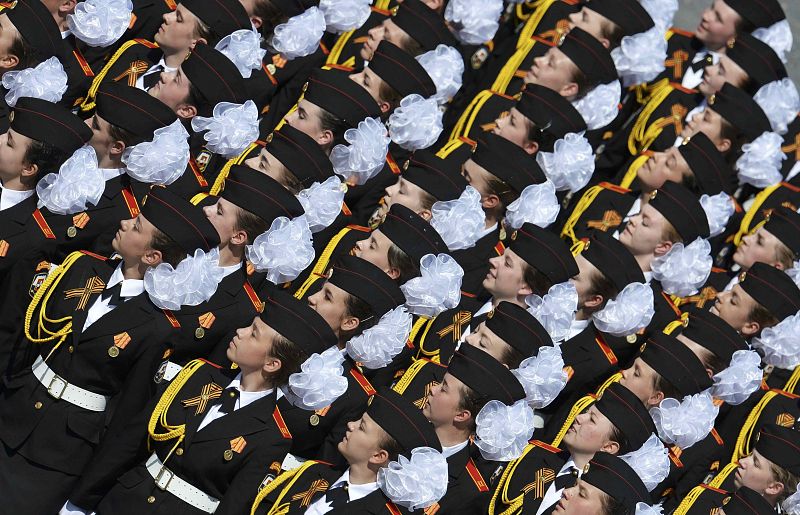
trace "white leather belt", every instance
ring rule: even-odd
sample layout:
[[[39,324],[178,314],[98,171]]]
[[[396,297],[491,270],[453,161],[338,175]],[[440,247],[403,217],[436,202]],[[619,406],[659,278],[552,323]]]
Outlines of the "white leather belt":
[[[207,513],[212,514],[216,511],[220,501],[197,488],[175,475],[172,471],[165,467],[156,453],[153,453],[146,463],[146,468],[155,481],[156,486],[162,490],[170,493],[176,497],[196,508]]]
[[[32,366],[32,371],[34,375],[46,390],[49,395],[53,398],[63,400],[72,404],[90,411],[101,412],[105,410],[109,397],[89,391],[71,384],[63,378],[55,373],[44,361],[40,355]]]

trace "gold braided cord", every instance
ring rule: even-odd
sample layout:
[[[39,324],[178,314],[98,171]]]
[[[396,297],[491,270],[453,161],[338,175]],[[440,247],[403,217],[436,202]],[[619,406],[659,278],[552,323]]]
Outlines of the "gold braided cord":
[[[561,238],[568,237],[573,244],[578,241],[574,231],[574,229],[578,221],[583,214],[593,202],[603,189],[601,186],[597,185],[589,188],[583,195],[574,208],[564,225],[561,232]]]
[[[433,351],[426,351],[424,348],[424,343],[429,332],[433,325],[435,318],[431,318],[428,322],[422,334],[418,344],[418,357],[423,356],[427,358],[436,363],[441,363],[441,359],[440,354],[441,349],[439,348]]]
[[[750,454],[750,444],[756,425],[756,423],[765,407],[779,392],[773,390],[766,393],[758,403],[752,410],[748,416],[737,438],[731,462],[736,462],[743,457]]]
[[[101,84],[112,67],[125,51],[127,51],[130,47],[139,43],[135,40],[129,40],[122,45],[112,56],[99,73],[95,76],[84,100],[80,106],[80,110],[84,112],[90,111],[92,109],[96,106],[96,96]]]
[[[515,512],[521,508],[524,502],[524,493],[512,499],[508,499],[508,490],[510,483],[510,479],[517,467],[531,450],[535,448],[535,445],[528,443],[520,456],[510,462],[503,472],[493,493],[488,510],[488,515],[495,515],[495,509],[498,495],[501,495],[501,502],[508,507],[496,515],[509,515]]]
[[[148,434],[151,440],[157,442],[162,442],[174,439],[178,439],[169,454],[181,443],[185,436],[185,424],[175,425],[170,424],[167,420],[167,412],[180,391],[192,375],[206,363],[198,359],[190,362],[183,368],[170,384],[160,398],[148,421]],[[158,432],[159,426],[165,430],[164,432]]]
[[[792,374],[782,390],[788,393],[794,394],[797,385],[800,378],[800,365],[794,369]]]
[[[326,60],[326,65],[334,65],[338,64],[338,60],[344,47],[348,43],[354,32],[354,30],[350,30],[343,33],[338,37],[329,54]]]
[[[619,372],[609,377],[606,381],[600,385],[595,394],[584,396],[575,403],[571,409],[566,420],[551,444],[557,447],[563,439],[566,433],[572,425],[576,417],[595,402],[611,384],[618,382],[623,375]]]
[[[484,104],[493,96],[491,90],[481,90],[473,99],[464,111],[459,118],[450,135],[448,140],[456,140],[462,135],[467,137],[474,121]]]
[[[631,155],[636,155],[647,148],[662,130],[660,127],[654,135],[653,127],[649,123],[651,117],[655,111],[674,89],[666,79],[663,79],[653,86],[653,92],[651,97],[638,116],[634,124],[628,139],[628,148]]]
[[[424,367],[427,363],[427,361],[422,359],[417,359],[405,372],[398,382],[391,388],[399,394],[403,394],[416,376]]]
[[[536,44],[536,39],[529,38],[521,44],[519,44],[517,49],[502,67],[491,87],[491,90],[496,92],[505,93],[509,84],[520,67],[524,60]]]
[[[351,231],[351,228],[345,227],[338,232],[329,242],[323,250],[309,276],[295,293],[294,297],[301,300],[309,288],[322,276],[326,273],[332,255],[341,239]]]
[[[248,154],[257,147],[259,146],[257,142],[253,142],[238,156],[227,161],[221,170],[210,190],[210,195],[217,196],[224,188],[224,183],[230,172],[231,166],[242,164]]]
[[[727,477],[734,471],[738,468],[738,463],[739,462],[735,461],[728,464],[724,467],[720,471],[713,479],[708,485],[715,488],[720,488]]]
[[[650,157],[646,155],[640,155],[634,160],[626,172],[622,180],[619,185],[624,188],[630,188],[630,186],[633,181],[637,176],[638,171]]]
[[[750,225],[752,224],[754,218],[759,212],[763,204],[774,191],[781,187],[781,183],[778,183],[765,188],[756,195],[753,202],[743,218],[739,229],[734,238],[734,244],[738,246],[744,236],[754,231],[766,221],[763,221],[751,229]]]
[[[677,508],[673,513],[673,515],[685,515],[699,496],[700,496],[705,489],[702,485],[698,485],[691,490],[681,501]]]
[[[282,507],[280,505],[281,502],[297,480],[301,477],[306,470],[312,466],[317,464],[318,462],[311,460],[304,462],[299,468],[284,472],[258,492],[251,509],[251,515],[255,515],[257,509],[264,498],[284,483],[291,478],[291,480],[280,493],[273,506],[268,512],[268,515],[280,515],[288,513],[289,503]]]
[[[520,33],[517,43],[517,47],[518,49],[527,43],[532,37],[537,30],[540,22],[549,9],[556,0],[536,0],[532,6],[535,10],[528,18]],[[519,17],[521,11],[521,3],[517,8]]]

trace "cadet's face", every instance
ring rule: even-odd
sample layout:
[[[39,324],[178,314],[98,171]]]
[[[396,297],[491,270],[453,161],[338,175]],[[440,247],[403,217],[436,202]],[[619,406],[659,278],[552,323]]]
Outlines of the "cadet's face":
[[[92,137],[88,144],[94,148],[99,160],[110,154],[111,147],[115,140],[112,137],[110,133],[110,124],[97,114],[84,121],[92,131]]]
[[[503,255],[494,257],[489,260],[490,269],[482,284],[485,289],[496,299],[516,299],[520,290],[525,286],[524,279],[524,274],[527,263],[521,258],[511,249],[506,249]]]
[[[372,456],[381,449],[380,444],[386,439],[387,435],[385,431],[365,412],[359,420],[348,422],[346,434],[337,447],[339,451],[349,464],[362,463],[367,463]]]
[[[622,377],[619,382],[623,386],[624,386],[640,399],[643,403],[647,404],[648,400],[656,393],[654,387],[655,381],[658,375],[652,367],[639,357],[637,357],[632,366],[627,369],[622,371]]]
[[[0,14],[0,56],[9,55],[14,42],[18,38],[19,33],[15,26],[11,21],[7,14]],[[6,68],[11,68],[14,66],[6,66]]]
[[[0,180],[4,181],[8,181],[19,177],[25,164],[24,159],[26,153],[33,140],[11,129],[0,136]],[[40,172],[49,173],[50,171],[41,170]]]
[[[484,168],[476,164],[472,159],[468,159],[462,166],[461,174],[470,186],[476,189],[481,195],[482,199],[489,195],[489,180],[494,176]]]
[[[249,326],[237,329],[233,338],[229,343],[226,353],[229,360],[245,370],[257,370],[261,369],[270,355],[274,339],[278,333],[271,327],[262,321],[257,315]]]
[[[578,295],[578,307],[582,308],[592,293],[592,279],[594,275],[599,273],[598,269],[588,260],[581,254],[577,254],[575,258],[579,271],[578,275],[574,276],[570,280],[575,287]]]
[[[387,271],[390,269],[388,254],[389,250],[393,244],[391,240],[382,233],[379,228],[371,233],[369,237],[356,243],[354,250],[354,255],[371,263],[382,270]]]
[[[664,152],[654,152],[652,156],[641,166],[637,172],[637,176],[642,183],[646,191],[651,191],[659,188],[663,186],[665,182],[670,181],[680,183],[685,175],[692,174],[688,164],[680,153],[677,147],[671,147]]]
[[[198,18],[186,7],[179,3],[174,11],[169,11],[163,15],[163,21],[158,31],[154,37],[155,41],[166,52],[189,51],[197,36]]]
[[[396,25],[391,18],[387,18],[383,23],[374,27],[368,31],[367,41],[365,41],[360,51],[361,58],[367,61],[372,60],[375,51],[382,40],[385,40],[401,48],[405,48],[407,42],[410,38],[408,34]]]
[[[762,226],[758,228],[755,232],[744,236],[741,243],[734,254],[733,258],[734,262],[740,265],[743,270],[747,270],[757,262],[761,262],[773,265],[777,261],[778,253],[778,249],[783,245],[780,240]]]
[[[731,290],[718,293],[716,299],[714,306],[709,311],[719,316],[735,329],[739,332],[750,320],[750,314],[757,305],[756,301],[737,283]]]
[[[720,90],[726,82],[732,84],[733,86],[740,87],[747,81],[748,77],[747,73],[731,59],[725,55],[721,53],[718,64],[705,67],[703,79],[698,88],[703,95],[707,98],[720,91]]]
[[[481,349],[493,357],[498,361],[502,363],[502,359],[506,351],[509,347],[505,342],[489,329],[486,326],[485,322],[481,322],[475,331],[465,337],[466,343],[473,346]]]
[[[571,83],[577,69],[574,64],[562,51],[555,47],[552,47],[542,56],[535,58],[533,64],[525,76],[524,81],[527,84],[536,84],[547,87],[555,91],[561,91],[563,87]]]
[[[561,498],[553,511],[553,514],[566,515],[603,515],[603,501],[606,494],[594,486],[579,479],[576,485],[564,490]]]
[[[764,491],[774,483],[775,479],[772,472],[772,463],[761,455],[758,451],[754,450],[751,454],[739,460],[737,469],[735,475],[735,484],[736,488],[747,487],[763,495]]]
[[[287,170],[283,165],[275,156],[270,153],[267,147],[263,147],[259,154],[244,161],[244,165],[265,174],[280,183],[285,187],[287,186],[285,179]]]
[[[513,106],[509,112],[495,121],[495,126],[492,130],[493,133],[504,138],[518,146],[523,147],[530,141],[528,137],[529,131],[532,123]]]
[[[383,204],[384,208],[387,212],[392,205],[397,204],[404,206],[419,214],[423,209],[423,200],[425,193],[423,189],[400,176],[395,184],[385,189],[386,194],[383,198]]]
[[[352,74],[348,77],[361,86],[369,93],[376,103],[382,102],[380,94],[381,85],[383,81],[377,74],[368,67],[365,67],[360,73]]]
[[[736,11],[726,4],[725,0],[713,0],[710,6],[703,13],[701,21],[698,25],[695,32],[695,36],[708,47],[712,49],[717,49],[726,44],[729,39],[735,36],[736,30],[736,23],[740,18]]]
[[[161,101],[172,109],[177,112],[178,107],[186,103],[189,93],[191,84],[187,77],[183,74],[182,69],[179,68],[176,72],[161,72],[160,79],[153,87],[148,90],[148,93]]]
[[[608,19],[591,9],[585,6],[579,11],[569,15],[569,24],[570,28],[578,27],[591,35],[596,39],[600,40],[603,35],[603,25],[610,22]]]
[[[437,427],[452,423],[454,419],[461,411],[459,408],[461,401],[464,384],[457,378],[446,372],[444,376],[441,384],[434,384],[431,388],[427,401],[423,409],[423,414]],[[472,413],[473,417],[477,415]]]
[[[239,212],[239,207],[224,198],[220,197],[214,205],[206,206],[202,209],[207,217],[218,233],[222,245],[227,245],[234,233],[236,228]]]
[[[321,109],[316,105],[303,98],[298,102],[297,109],[288,114],[285,119],[288,124],[313,138],[317,140],[322,133],[321,114]]]
[[[144,256],[145,252],[151,249],[151,244],[156,227],[151,223],[140,213],[136,218],[124,220],[120,221],[120,229],[118,230],[112,243],[112,248],[122,256],[123,260],[130,263],[137,262]]]
[[[653,253],[658,245],[663,241],[664,230],[668,222],[659,211],[647,204],[643,206],[640,212],[630,218],[625,229],[619,236],[619,241],[624,245],[635,255],[645,255]]]
[[[613,426],[609,420],[593,404],[588,410],[575,417],[573,424],[564,436],[564,444],[571,453],[575,454],[579,452],[589,454],[599,451],[604,446],[613,430]]]
[[[309,306],[319,313],[334,331],[338,335],[340,331],[342,321],[345,317],[347,311],[346,304],[349,294],[340,288],[326,281],[321,290],[312,295],[308,299]]]
[[[723,118],[710,107],[706,107],[703,111],[695,114],[685,125],[680,135],[684,138],[690,137],[702,131],[716,146],[722,144],[722,126]]]

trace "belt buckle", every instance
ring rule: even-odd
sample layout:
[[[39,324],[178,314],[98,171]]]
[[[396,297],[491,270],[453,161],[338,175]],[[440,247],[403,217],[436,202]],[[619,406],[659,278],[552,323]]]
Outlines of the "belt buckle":
[[[174,473],[167,468],[162,466],[155,478],[155,483],[157,487],[163,491],[167,491],[170,483],[174,477]]]
[[[48,394],[57,400],[61,399],[62,396],[69,384],[68,382],[58,375],[54,374],[47,387]]]

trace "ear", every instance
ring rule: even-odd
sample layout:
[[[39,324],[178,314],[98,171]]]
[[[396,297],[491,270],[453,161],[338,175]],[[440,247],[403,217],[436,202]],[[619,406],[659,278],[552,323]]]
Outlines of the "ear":
[[[610,41],[606,38],[601,38],[603,37],[599,38],[599,41],[603,47],[604,46],[607,49],[611,48],[610,47]]]
[[[196,106],[188,104],[181,104],[175,110],[176,114],[179,118],[188,120],[193,118],[198,115],[198,110]]]
[[[432,218],[432,212],[428,209],[424,209],[417,214],[424,219],[429,222]]]
[[[620,447],[618,442],[612,441],[606,441],[602,448],[600,450],[607,453],[615,455],[619,452]]]
[[[714,374],[714,373],[711,368],[706,367],[705,369],[709,378],[713,378]]]
[[[381,113],[388,113],[391,109],[392,105],[388,102],[382,100],[378,102]]]
[[[785,489],[785,485],[781,482],[777,481],[774,481],[767,486],[765,490],[765,494],[772,496],[776,496],[780,494]]]
[[[454,422],[462,423],[466,423],[468,421],[472,418],[472,413],[468,410],[460,410],[454,417]]]
[[[280,359],[272,356],[266,356],[264,364],[262,367],[262,372],[265,374],[271,375],[279,371],[282,367],[282,363]]]
[[[151,249],[146,250],[144,254],[141,259],[142,263],[148,267],[155,267],[162,263],[163,259],[161,251],[157,250],[151,248]]]
[[[658,391],[651,395],[647,402],[647,407],[653,407],[658,406],[665,397],[664,393],[662,391]]]
[[[263,19],[259,16],[252,16],[251,15],[250,20],[252,24],[257,30],[261,28],[263,24]]]
[[[24,177],[35,177],[38,172],[38,164],[28,164],[23,166],[21,175]]]
[[[395,267],[390,267],[386,272],[389,277],[394,280],[397,280],[400,276],[400,271]]]
[[[481,204],[484,210],[489,210],[494,209],[500,204],[500,200],[498,196],[494,194],[490,194],[482,199]]]
[[[440,13],[444,3],[443,0],[425,0],[425,4],[433,10]]]
[[[595,294],[588,299],[584,304],[584,307],[591,308],[599,307],[603,304],[604,300],[603,296]]]
[[[568,99],[573,98],[577,96],[579,92],[579,88],[578,84],[574,82],[570,82],[561,88],[560,92],[561,96]]]
[[[389,458],[389,455],[387,451],[383,449],[378,449],[369,459],[369,463],[381,466],[388,462]]]
[[[322,146],[324,146],[332,144],[334,140],[334,136],[332,131],[326,129],[322,131],[322,132],[317,138],[317,142]]]
[[[126,148],[126,145],[122,140],[118,140],[113,142],[110,148],[110,154],[114,156],[119,156],[123,153]]]
[[[344,318],[340,325],[340,331],[350,331],[355,330],[359,326],[360,322],[358,318],[350,316]]]
[[[539,145],[538,142],[532,141],[528,141],[522,147],[525,152],[532,155],[533,154],[537,153],[539,149]]]
[[[522,286],[519,289],[517,295],[521,297],[525,297],[533,293],[532,289],[528,284],[523,282]]]
[[[785,267],[783,263],[779,261],[774,261],[776,262],[771,263],[772,266],[782,271],[786,270],[785,269]]]
[[[200,43],[207,44],[207,43],[206,39],[201,37],[194,40],[192,42],[189,49],[194,50],[195,47],[197,43]]]
[[[666,241],[662,241],[655,247],[654,254],[657,256],[661,256],[666,254],[673,246],[673,242]]]
[[[13,69],[17,67],[19,63],[19,58],[15,55],[11,54],[7,54],[0,58],[0,68],[4,69],[9,70]]]
[[[64,0],[59,7],[58,10],[61,13],[68,14],[73,13],[77,3],[77,0]]]
[[[724,138],[723,138],[720,143],[717,144],[716,147],[721,153],[725,153],[730,150],[732,146],[732,142],[730,139]]]
[[[237,230],[239,231],[234,232],[230,240],[231,243],[235,245],[246,245],[248,236],[246,232],[242,230]]]
[[[740,330],[740,332],[743,336],[748,337],[758,334],[761,329],[760,324],[754,321],[751,321],[744,324]]]

